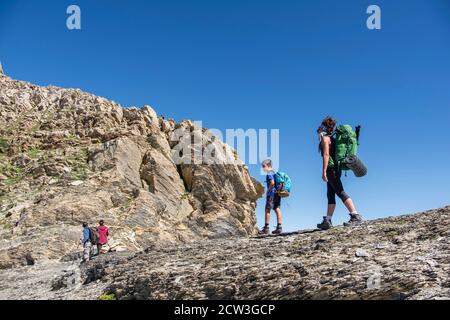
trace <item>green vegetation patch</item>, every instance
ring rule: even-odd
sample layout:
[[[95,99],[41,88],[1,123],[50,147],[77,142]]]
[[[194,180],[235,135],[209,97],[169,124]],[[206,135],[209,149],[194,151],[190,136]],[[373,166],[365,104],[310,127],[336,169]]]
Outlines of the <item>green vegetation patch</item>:
[[[9,144],[7,140],[5,138],[1,137],[0,138],[0,153],[5,153],[7,152],[9,148]]]
[[[64,141],[67,143],[74,145],[76,145],[80,143],[81,141],[81,139],[77,136],[74,134],[70,133],[67,137],[65,137]]]
[[[86,180],[89,176],[90,170],[88,164],[88,159],[89,151],[87,148],[83,148],[77,152],[67,157],[67,160],[72,168],[72,171],[71,178],[77,180]]]
[[[30,158],[34,159],[38,158],[41,153],[41,149],[40,151],[37,147],[32,147],[27,151],[27,154]]]
[[[6,175],[8,178],[3,182],[8,186],[12,186],[16,184],[22,180],[27,174],[27,172],[22,168],[15,166],[8,162],[5,163],[1,164],[0,165],[0,173]]]
[[[116,294],[104,294],[97,299],[98,300],[117,300],[116,296],[114,295]]]

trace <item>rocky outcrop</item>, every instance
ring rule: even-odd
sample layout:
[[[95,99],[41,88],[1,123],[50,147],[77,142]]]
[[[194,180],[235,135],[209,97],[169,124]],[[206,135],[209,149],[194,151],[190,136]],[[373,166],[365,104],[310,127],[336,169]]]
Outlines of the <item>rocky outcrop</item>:
[[[229,236],[252,236],[255,232],[255,201],[263,194],[262,186],[250,177],[248,170],[232,151],[232,161],[216,164],[174,162],[175,150],[182,140],[198,134],[201,138],[200,151],[212,147],[220,155],[228,147],[208,132],[189,121],[179,123],[159,117],[150,106],[125,108],[114,102],[74,89],[64,89],[52,86],[42,87],[11,79],[3,74],[0,78],[0,269],[33,264],[38,261],[56,259],[66,254],[79,250],[80,224],[84,220],[94,225],[101,217],[111,228],[111,247],[115,249],[137,251],[156,244],[182,243],[202,239]],[[186,131],[182,138],[175,134],[181,129]],[[183,154],[189,158],[193,155]]]
[[[154,245],[141,252],[134,254],[125,252],[102,255],[80,268],[77,261],[70,263],[71,256],[59,263],[45,264],[0,271],[0,298],[13,299],[95,299],[104,295],[118,299],[396,299],[450,299],[450,207],[418,214],[377,220],[352,227],[337,227],[327,231],[308,230],[277,237],[213,239],[179,245],[161,246]]]

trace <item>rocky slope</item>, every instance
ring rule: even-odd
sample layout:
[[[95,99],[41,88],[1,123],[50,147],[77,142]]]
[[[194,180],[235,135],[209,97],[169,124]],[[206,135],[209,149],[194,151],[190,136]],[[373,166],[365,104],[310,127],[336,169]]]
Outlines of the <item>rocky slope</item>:
[[[154,246],[135,254],[123,252],[104,255],[79,268],[79,263],[68,261],[0,271],[0,298],[13,299],[96,299],[102,296],[121,299],[450,299],[450,207],[419,214],[376,220],[353,227],[338,227],[324,232],[311,230],[278,237],[217,239],[172,246]]]
[[[253,235],[255,231],[255,201],[262,195],[263,187],[250,176],[247,169],[232,151],[208,132],[189,121],[179,123],[159,117],[151,107],[123,108],[112,101],[73,89],[64,89],[52,86],[42,87],[11,79],[0,72],[0,269],[33,264],[40,261],[56,259],[79,250],[80,223],[84,221],[94,224],[102,217],[111,228],[111,249],[137,251],[155,244],[181,243],[200,239]],[[194,158],[195,151],[213,150],[217,157],[232,154],[227,164],[180,164],[174,162],[174,157]],[[202,142],[181,155],[177,147],[187,134],[188,140],[199,138]]]

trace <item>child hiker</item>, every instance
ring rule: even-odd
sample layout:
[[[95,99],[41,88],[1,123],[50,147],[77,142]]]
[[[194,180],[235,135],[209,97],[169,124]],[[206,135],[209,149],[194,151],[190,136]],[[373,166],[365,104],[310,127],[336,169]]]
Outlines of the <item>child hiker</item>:
[[[260,234],[267,235],[270,233],[269,227],[271,210],[275,211],[277,218],[277,225],[276,229],[271,234],[282,234],[282,216],[280,208],[281,202],[281,198],[277,193],[277,189],[275,177],[275,173],[272,167],[272,160],[264,160],[262,163],[262,168],[267,174],[266,178],[267,190],[266,196],[265,217],[265,226],[261,229]]]

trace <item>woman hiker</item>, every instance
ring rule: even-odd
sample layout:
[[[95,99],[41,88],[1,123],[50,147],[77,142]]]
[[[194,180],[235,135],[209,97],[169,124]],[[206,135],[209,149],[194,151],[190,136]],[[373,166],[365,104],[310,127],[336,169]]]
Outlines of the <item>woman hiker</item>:
[[[350,215],[350,221],[343,225],[348,226],[362,221],[362,217],[357,211],[352,200],[344,190],[341,180],[341,170],[330,161],[335,156],[335,140],[333,136],[336,126],[336,120],[330,116],[323,120],[317,131],[319,135],[320,143],[320,150],[322,154],[323,162],[322,178],[325,183],[327,183],[327,194],[328,202],[327,215],[323,218],[323,222],[317,225],[318,228],[322,230],[329,230],[332,226],[332,217],[336,207],[336,195],[340,198],[348,210]]]

